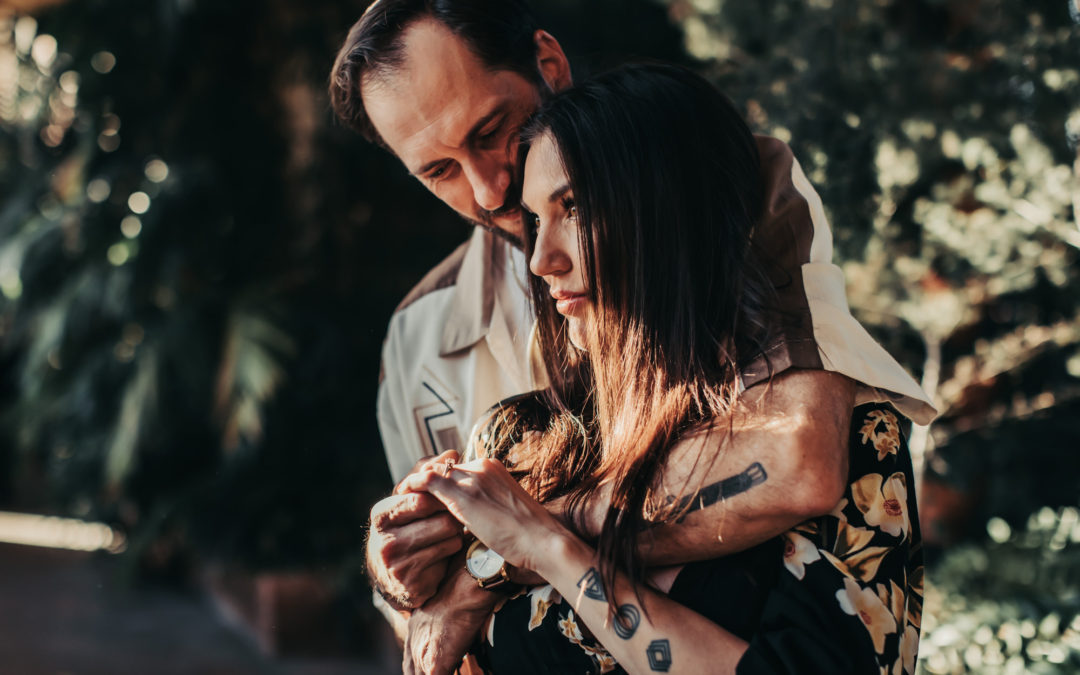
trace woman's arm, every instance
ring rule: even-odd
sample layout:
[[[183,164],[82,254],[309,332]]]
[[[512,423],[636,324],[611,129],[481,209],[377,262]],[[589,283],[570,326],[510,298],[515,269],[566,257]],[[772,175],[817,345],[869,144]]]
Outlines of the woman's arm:
[[[601,585],[595,551],[569,532],[536,545],[545,549],[533,562],[538,570],[574,608],[577,616],[628,673],[733,673],[748,644],[714,623],[643,584],[633,585],[622,572],[617,573],[614,592],[615,615],[610,614],[607,594]]]
[[[437,497],[473,534],[513,565],[535,570],[571,602],[577,616],[629,673],[681,672],[733,672],[748,644],[710,621],[642,584],[635,587],[621,572],[612,591],[618,611],[610,617],[607,595],[600,582],[595,552],[563,526],[519,486],[500,463],[493,460],[480,460],[457,466],[444,473],[434,469],[408,478],[410,489],[427,491]],[[640,605],[635,589],[642,596]]]

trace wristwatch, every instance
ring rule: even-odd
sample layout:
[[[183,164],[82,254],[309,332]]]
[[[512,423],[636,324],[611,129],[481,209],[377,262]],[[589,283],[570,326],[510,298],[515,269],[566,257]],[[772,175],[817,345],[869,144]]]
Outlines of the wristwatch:
[[[487,590],[493,590],[501,587],[510,582],[509,574],[510,566],[501,555],[490,549],[480,541],[476,539],[468,549],[465,558],[465,569],[477,582],[480,588]]]

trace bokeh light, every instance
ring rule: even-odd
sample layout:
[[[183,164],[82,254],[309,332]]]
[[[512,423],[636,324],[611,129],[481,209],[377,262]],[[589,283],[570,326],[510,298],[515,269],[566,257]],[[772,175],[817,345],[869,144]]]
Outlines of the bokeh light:
[[[159,159],[153,159],[146,164],[144,172],[147,179],[155,183],[160,183],[166,180],[169,174],[169,169],[166,163]]]
[[[105,179],[97,178],[90,181],[87,185],[86,191],[88,199],[92,202],[98,203],[104,202],[111,195],[111,186]]]
[[[136,215],[129,215],[122,219],[120,226],[121,231],[126,238],[131,239],[137,237],[141,233],[142,227],[142,222]]]
[[[132,212],[140,215],[145,213],[150,208],[151,200],[148,194],[142,191],[136,191],[130,195],[127,201],[127,205]]]
[[[119,242],[109,247],[106,254],[109,263],[115,266],[122,266],[127,262],[130,256],[130,250],[128,246],[125,242]]]
[[[52,65],[56,58],[58,46],[56,39],[52,35],[42,34],[34,38],[31,48],[31,57],[43,71],[47,71]]]
[[[106,74],[112,71],[115,66],[117,61],[115,56],[111,52],[105,51],[99,51],[92,56],[91,61],[91,66],[97,73]]]

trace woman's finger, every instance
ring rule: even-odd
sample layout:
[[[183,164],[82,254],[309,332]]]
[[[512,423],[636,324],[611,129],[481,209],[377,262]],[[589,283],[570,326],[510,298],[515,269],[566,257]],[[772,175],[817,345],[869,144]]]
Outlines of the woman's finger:
[[[432,466],[404,477],[398,487],[403,492],[429,492],[428,487],[430,477],[443,471],[442,467],[436,467]]]
[[[463,491],[459,481],[468,480],[467,472],[458,465],[449,470],[432,469],[417,478],[415,484],[421,486],[424,491],[434,496],[448,506],[450,501],[456,502],[460,500]]]
[[[433,467],[442,466],[448,463],[453,463],[460,460],[460,455],[457,450],[447,450],[437,456],[422,459],[415,463],[409,473],[394,489],[394,494],[401,494],[411,491],[406,487],[406,482],[409,477],[418,473],[429,470]]]

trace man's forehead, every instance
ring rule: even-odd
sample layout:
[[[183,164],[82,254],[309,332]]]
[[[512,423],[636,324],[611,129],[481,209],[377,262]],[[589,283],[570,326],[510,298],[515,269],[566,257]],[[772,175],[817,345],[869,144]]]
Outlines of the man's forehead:
[[[410,170],[415,170],[434,157],[428,157],[429,153],[457,148],[476,124],[498,108],[531,105],[526,99],[533,99],[532,86],[519,75],[510,71],[488,69],[475,55],[465,42],[441,25],[432,21],[422,21],[407,30],[403,38],[404,60],[400,66],[383,75],[362,83],[365,104],[368,114],[379,133]]]
[[[385,141],[411,172],[446,153],[460,149],[466,142],[469,134],[480,123],[511,107],[513,102],[497,92],[464,92],[459,96],[441,94],[430,96],[412,86],[388,88],[380,87],[379,93],[365,94],[365,103],[373,123]]]

